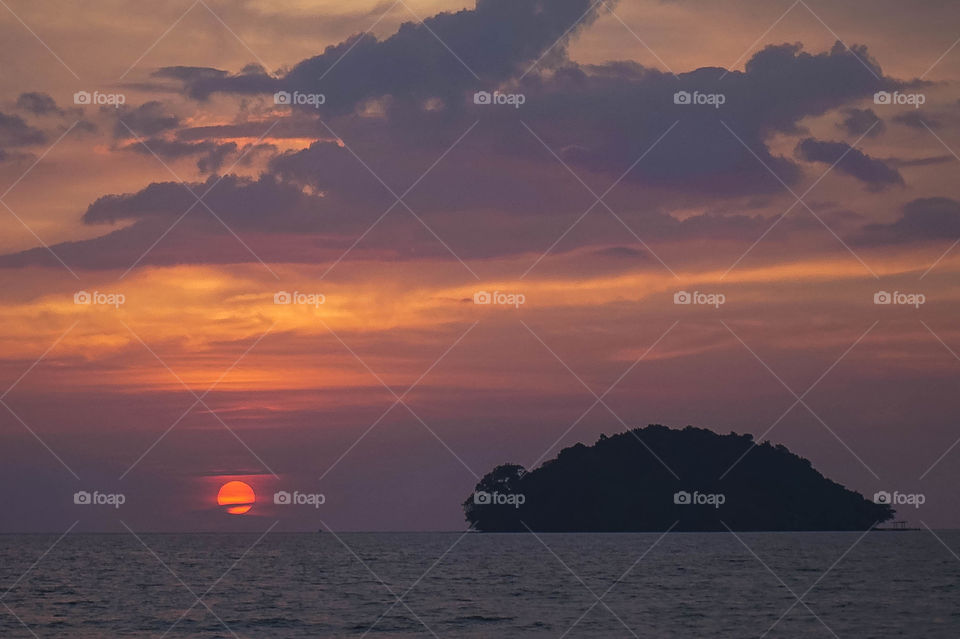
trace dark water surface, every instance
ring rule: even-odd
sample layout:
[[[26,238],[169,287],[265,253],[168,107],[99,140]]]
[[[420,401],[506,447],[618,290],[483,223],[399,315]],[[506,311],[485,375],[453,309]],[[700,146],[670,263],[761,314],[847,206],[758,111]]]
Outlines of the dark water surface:
[[[737,538],[730,534],[671,534],[661,539],[657,534],[528,534],[494,535],[439,533],[269,534],[257,543],[258,535],[141,535],[146,547],[132,535],[67,535],[41,558],[59,535],[0,535],[0,638],[231,637],[298,638],[343,637],[572,637],[725,638],[766,637],[960,638],[960,562],[930,531],[893,533],[746,533]],[[954,552],[960,552],[960,531],[936,532]]]

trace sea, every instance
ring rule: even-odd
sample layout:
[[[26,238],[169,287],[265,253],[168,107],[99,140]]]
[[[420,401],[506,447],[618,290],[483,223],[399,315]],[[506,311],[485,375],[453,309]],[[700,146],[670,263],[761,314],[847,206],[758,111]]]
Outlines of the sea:
[[[697,638],[960,638],[960,531],[920,531],[857,533],[545,534],[410,533],[208,534],[0,535],[0,636],[4,638],[284,638],[366,637],[388,639],[415,637],[490,638],[590,637]]]

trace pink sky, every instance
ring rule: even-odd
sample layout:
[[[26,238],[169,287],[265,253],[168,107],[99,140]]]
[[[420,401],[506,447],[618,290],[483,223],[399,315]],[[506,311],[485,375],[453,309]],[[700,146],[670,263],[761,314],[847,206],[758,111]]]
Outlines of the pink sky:
[[[538,12],[531,2],[353,4],[261,1],[162,8],[117,22],[120,1],[72,10],[14,1],[0,15],[5,72],[0,90],[0,394],[0,531],[62,531],[79,518],[81,530],[121,530],[121,518],[140,530],[261,530],[278,518],[283,529],[430,530],[463,528],[460,503],[492,466],[509,461],[532,467],[576,442],[650,423],[752,433],[786,445],[827,476],[870,497],[879,490],[926,494],[923,510],[898,513],[915,524],[958,527],[957,385],[960,380],[957,276],[960,271],[960,160],[958,9],[944,3],[765,3],[635,2],[589,12],[586,0],[557,0]],[[244,517],[228,517],[214,505],[218,486],[237,477],[254,485],[259,503]],[[322,508],[283,508],[267,503],[278,489],[325,494]],[[77,508],[71,496],[81,490],[126,494],[123,509]],[[275,91],[325,98],[319,107],[275,104]],[[521,105],[474,103],[477,90],[524,96]],[[676,103],[679,92],[723,97],[721,105]],[[676,304],[683,291],[723,304]],[[479,292],[499,293],[498,304],[475,304]],[[77,91],[111,103],[74,104]],[[894,304],[874,303],[886,291]]]

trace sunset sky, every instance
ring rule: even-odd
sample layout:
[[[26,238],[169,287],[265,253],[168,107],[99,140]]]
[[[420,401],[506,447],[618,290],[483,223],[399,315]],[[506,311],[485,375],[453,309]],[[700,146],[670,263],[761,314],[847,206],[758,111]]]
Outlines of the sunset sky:
[[[441,1],[201,0],[131,6],[115,0],[73,6],[6,0],[0,3],[0,455],[0,532],[86,530],[208,530],[309,530],[453,530],[465,527],[460,504],[484,473],[508,460],[532,468],[571,444],[650,423],[752,433],[791,448],[831,478],[870,497],[879,490],[926,494],[923,509],[899,509],[899,517],[937,527],[960,527],[960,325],[960,94],[960,7],[946,2],[630,0],[478,0],[476,5]],[[241,517],[217,507],[217,489],[231,479],[252,485],[258,502]],[[125,495],[122,507],[75,505],[77,490]],[[276,491],[324,494],[323,505],[272,504]],[[700,293],[723,304],[676,304],[681,292]],[[475,294],[497,291],[496,303],[477,304]],[[501,103],[486,104],[474,94],[497,91]]]

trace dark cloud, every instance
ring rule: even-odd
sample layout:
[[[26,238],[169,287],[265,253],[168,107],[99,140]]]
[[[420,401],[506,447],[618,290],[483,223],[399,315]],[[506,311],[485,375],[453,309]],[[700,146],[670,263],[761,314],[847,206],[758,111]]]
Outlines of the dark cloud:
[[[770,126],[782,131],[795,130],[797,121],[807,115],[824,113],[829,109],[841,106],[852,100],[865,96],[884,86],[900,86],[894,81],[884,77],[880,66],[869,54],[865,46],[855,45],[849,49],[838,40],[829,51],[816,54],[804,52],[800,43],[769,46],[755,55],[745,66],[744,75],[749,78],[757,95],[750,95],[755,112],[765,114]]]
[[[234,75],[206,67],[173,67],[160,70],[156,75],[183,81],[187,94],[202,99],[214,93],[266,96],[278,90],[322,93],[327,100],[320,109],[297,109],[303,113],[317,113],[361,137],[376,129],[381,148],[373,152],[393,158],[410,144],[442,152],[445,144],[478,118],[493,126],[489,160],[506,153],[544,160],[544,149],[517,122],[527,123],[566,161],[587,171],[620,175],[676,122],[675,130],[625,179],[660,186],[679,186],[714,196],[779,190],[783,187],[764,165],[790,184],[800,178],[800,169],[791,159],[771,154],[766,145],[767,136],[777,132],[798,133],[798,122],[901,84],[885,77],[864,46],[847,47],[838,41],[829,51],[814,54],[803,51],[800,44],[771,45],[754,55],[740,72],[708,67],[674,76],[627,61],[585,66],[572,63],[564,54],[567,41],[597,17],[599,4],[584,0],[479,0],[475,9],[435,15],[422,24],[404,23],[396,33],[383,41],[369,34],[358,35],[295,65],[288,73],[276,77],[253,65]],[[473,92],[499,88],[506,92],[522,92],[526,100],[522,110],[473,105]],[[674,104],[676,91],[724,96],[722,108]],[[371,118],[360,114],[374,100],[386,127],[371,126]],[[303,135],[330,136],[314,123],[302,122]],[[536,71],[526,73],[542,55]]]
[[[292,115],[268,122],[258,121],[241,122],[228,124],[210,125],[183,128],[176,131],[175,136],[178,140],[187,141],[194,141],[221,138],[260,138],[269,133],[270,138],[308,138],[315,139],[325,137],[330,137],[330,133],[314,118],[306,118],[296,115]]]
[[[166,160],[176,160],[204,153],[208,153],[217,148],[218,144],[214,142],[206,142],[188,143],[162,138],[150,138],[140,142],[131,142],[122,149],[145,155],[150,155],[154,154]]]
[[[258,180],[234,177],[190,185],[197,195],[214,186],[206,201],[230,228],[257,236],[262,259],[321,261],[334,259],[394,204],[394,196],[414,187],[404,199],[418,217],[399,204],[356,249],[396,258],[450,256],[433,231],[467,259],[514,254],[547,247],[594,203],[593,195],[568,172],[564,162],[599,193],[625,175],[605,201],[641,235],[672,241],[706,237],[738,239],[757,236],[770,225],[764,216],[703,214],[678,221],[668,211],[685,206],[714,206],[725,198],[754,199],[781,193],[784,187],[768,168],[789,184],[801,177],[801,165],[768,149],[767,140],[776,134],[798,134],[801,120],[833,111],[893,85],[862,46],[850,51],[839,42],[828,51],[807,54],[799,44],[770,46],[754,55],[740,72],[706,67],[675,76],[628,61],[580,66],[565,57],[566,39],[597,16],[588,0],[480,0],[475,9],[429,17],[426,24],[480,76],[480,82],[423,25],[408,23],[385,41],[366,34],[332,47],[275,78],[256,65],[232,74],[204,67],[170,67],[154,73],[158,79],[181,81],[192,96],[270,94],[278,88],[325,93],[328,99],[321,109],[293,109],[271,131],[271,136],[315,139],[308,148],[276,155]],[[133,222],[85,246],[97,255],[85,256],[83,244],[57,246],[82,264],[121,265],[137,247],[147,247],[196,200],[181,184],[157,183],[131,194],[104,196],[87,208],[85,223]],[[138,135],[156,135],[147,143],[162,157],[199,157],[204,171],[217,171],[236,149],[216,139],[263,136],[268,126],[262,121],[179,129],[179,121],[156,102],[118,113]],[[200,205],[147,262],[253,260],[252,255],[235,252],[235,239]],[[838,168],[877,188],[902,181],[896,171],[854,149]],[[623,227],[579,228],[559,250],[623,244]],[[499,89],[526,96],[522,107],[474,104],[474,91]],[[846,146],[810,140],[803,156],[818,162]],[[676,103],[676,92],[724,96],[721,106]],[[3,259],[8,264],[51,260],[43,251]],[[782,227],[799,229],[810,220],[800,216]],[[537,71],[519,77],[550,48]],[[610,215],[599,204],[593,217]]]
[[[236,153],[238,149],[236,143],[230,142],[230,143],[214,145],[214,148],[205,153],[197,162],[197,167],[201,174],[205,174],[218,172],[223,166],[227,158]]]
[[[0,148],[9,147],[19,147],[40,144],[44,143],[48,139],[43,131],[30,125],[18,116],[0,113]]]
[[[644,259],[649,259],[649,253],[640,249],[627,246],[614,246],[606,248],[600,249],[593,252],[593,255],[604,258],[627,259],[631,260]]]
[[[119,108],[103,107],[102,112],[116,114],[117,120],[114,129],[114,136],[119,139],[126,139],[134,136],[141,137],[151,136],[178,127],[181,122],[177,116],[167,113],[163,104],[158,101],[149,101],[137,107],[122,106]]]
[[[912,159],[886,158],[883,161],[890,166],[899,168],[904,167],[925,166],[936,165],[955,161],[954,155],[945,154],[943,155],[924,157]]]
[[[889,166],[881,160],[873,158],[843,142],[821,141],[810,138],[806,138],[797,145],[797,155],[807,161],[835,165],[835,171],[852,176],[867,185],[868,189],[875,191],[894,185],[904,185],[903,179],[899,172]]]
[[[173,79],[189,83],[195,81],[205,78],[209,79],[214,78],[226,78],[229,74],[225,71],[209,67],[183,66],[171,66],[161,68],[151,74],[151,76],[163,79]]]
[[[836,126],[851,135],[859,137],[865,135],[869,137],[876,137],[885,131],[886,126],[882,119],[871,109],[848,108],[841,110],[845,118]]]
[[[165,265],[200,263],[217,264],[247,262],[256,260],[236,240],[228,241],[228,236],[214,234],[209,231],[211,215],[198,204],[180,223],[174,225],[175,220],[153,218],[140,220],[128,227],[119,229],[93,239],[80,242],[64,242],[51,247],[58,257],[73,268],[96,269],[127,269],[142,260],[142,264]],[[46,248],[40,247],[0,257],[0,267],[13,268],[28,266],[53,267],[59,263]],[[279,257],[279,253],[268,255],[264,253],[265,258]]]
[[[158,77],[182,79],[190,96],[203,99],[215,92],[243,94],[270,93],[281,89],[325,94],[329,111],[348,112],[363,100],[384,95],[416,101],[439,96],[454,97],[479,88],[477,84],[494,83],[507,79],[549,51],[554,58],[561,57],[567,41],[597,17],[600,3],[588,0],[478,0],[475,9],[441,13],[425,19],[423,23],[408,22],[401,25],[397,33],[382,41],[368,33],[356,35],[295,66],[283,78],[274,78],[258,67],[250,67],[233,76],[215,69],[196,67],[172,67],[157,71]]]
[[[475,166],[507,156],[521,157],[541,165],[557,162],[527,129],[527,125],[569,164],[585,171],[618,177],[667,132],[671,131],[625,179],[634,182],[715,196],[779,191],[783,187],[766,166],[790,184],[801,175],[793,160],[769,153],[765,139],[775,132],[796,132],[800,119],[822,113],[870,94],[885,83],[876,79],[857,57],[839,44],[829,51],[812,56],[793,44],[766,48],[749,61],[744,72],[725,72],[710,67],[675,76],[627,62],[582,66],[567,62],[545,75],[530,74],[520,83],[503,90],[522,92],[527,100],[521,109],[473,105],[471,93],[461,94],[436,111],[387,98],[382,124],[367,118],[339,118],[336,123],[338,132],[347,131],[351,142],[372,148],[366,156],[395,157],[411,147],[432,148],[437,155],[471,123],[480,118],[489,143],[474,159]],[[282,169],[288,174],[318,175],[338,169],[320,165],[316,153],[284,158]],[[725,96],[722,107],[674,104],[677,91]],[[299,160],[306,164],[300,172],[293,165]],[[857,55],[870,59],[860,47]]]
[[[21,94],[17,100],[17,107],[36,115],[64,115],[65,111],[59,108],[54,99],[47,94],[39,92],[27,92]]]
[[[366,190],[380,195],[364,205],[343,206],[339,195],[311,195],[269,176],[254,181],[230,176],[217,183],[215,179],[188,185],[198,196],[213,188],[205,200],[223,224],[193,198],[184,185],[175,182],[153,184],[136,193],[101,198],[89,207],[84,219],[89,224],[133,223],[91,240],[53,245],[52,250],[73,268],[125,269],[146,254],[141,264],[223,263],[254,262],[258,258],[270,262],[331,263],[352,247],[352,256],[362,259],[398,260],[421,259],[451,260],[448,245],[464,260],[470,261],[546,250],[590,206],[589,198],[583,198],[565,214],[545,210],[573,197],[558,180],[554,204],[546,204],[539,198],[540,211],[519,217],[499,207],[451,215],[451,211],[429,211],[414,202],[419,220],[399,205],[380,220],[392,198],[372,180]],[[648,242],[663,243],[734,241],[759,237],[772,222],[765,216],[704,214],[678,220],[666,212],[623,204],[632,198],[624,196],[620,202],[610,198],[621,219]],[[610,268],[629,258],[651,263],[649,251],[639,243],[624,243],[624,228],[599,207],[554,249],[553,254],[575,253],[585,247],[590,253],[606,259],[597,268]],[[0,267],[55,266],[55,259],[43,247],[0,257]],[[790,217],[778,226],[791,233],[822,230],[810,215]],[[231,231],[241,234],[252,253],[239,243]],[[422,225],[421,219],[443,238],[444,244]],[[354,247],[357,238],[372,226],[373,230]]]
[[[872,224],[865,226],[860,234],[853,238],[856,243],[867,245],[879,245],[898,244],[929,240],[954,240],[960,238],[960,202],[944,197],[914,199],[902,207],[902,216],[892,224]]]
[[[241,178],[233,175],[220,178],[210,177],[206,182],[187,185],[173,182],[155,183],[134,194],[112,195],[101,197],[89,206],[82,219],[85,224],[112,224],[119,221],[152,218],[174,220],[191,207],[205,211],[206,207],[197,203],[191,191],[199,196],[210,191],[204,198],[205,204],[230,226],[240,229],[253,228],[275,232],[319,229],[321,221],[316,213],[322,202],[320,198],[308,195],[292,185],[283,183],[270,176],[263,176],[256,180]]]
[[[327,193],[329,197],[344,197],[343,205],[357,207],[367,205],[389,205],[389,201],[385,200],[386,190],[368,170],[344,147],[334,142],[318,141],[305,150],[284,153],[273,158],[270,163],[270,171],[285,181],[311,187]],[[395,189],[404,181],[411,182],[415,177],[398,176],[397,169],[372,159],[375,163],[372,170]],[[445,176],[453,165],[446,165]]]
[[[926,112],[916,109],[912,109],[896,115],[892,118],[895,122],[917,129],[924,130],[928,127],[932,129],[937,129],[942,126],[942,122]]]
[[[144,155],[155,155],[165,160],[177,160],[189,157],[197,157],[197,167],[201,174],[217,173],[225,165],[228,159],[236,157],[235,161],[245,166],[249,165],[253,156],[258,153],[275,151],[275,146],[265,143],[241,147],[235,142],[222,143],[211,140],[196,142],[186,142],[161,138],[152,138],[139,142],[133,142],[121,148]]]
[[[166,94],[181,95],[183,92],[183,85],[181,81],[170,77],[169,81],[154,81],[128,82],[118,83],[116,88],[127,90],[133,92],[142,92],[152,94]]]

